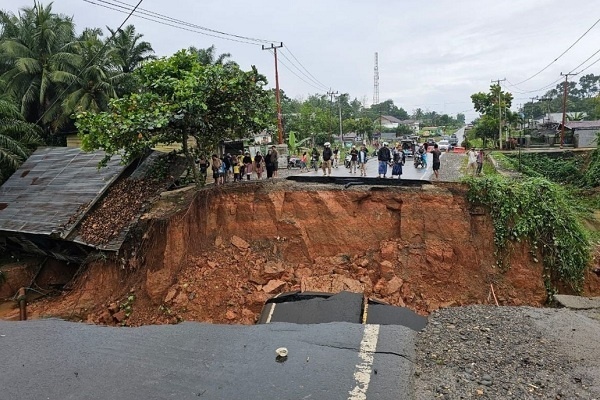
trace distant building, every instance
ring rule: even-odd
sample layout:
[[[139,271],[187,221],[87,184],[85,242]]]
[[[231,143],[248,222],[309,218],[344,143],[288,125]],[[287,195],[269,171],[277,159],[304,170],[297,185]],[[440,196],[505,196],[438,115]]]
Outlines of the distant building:
[[[382,128],[387,128],[385,129],[393,128],[397,128],[398,126],[402,121],[399,119],[395,117],[387,115],[383,115],[379,117],[375,120],[375,124],[380,124]]]
[[[584,148],[597,147],[598,143],[598,134],[600,131],[600,120],[593,121],[570,121],[565,123],[565,131],[568,131],[569,135],[572,135],[574,143],[574,147],[579,148]],[[562,123],[558,125],[558,130],[561,131]]]

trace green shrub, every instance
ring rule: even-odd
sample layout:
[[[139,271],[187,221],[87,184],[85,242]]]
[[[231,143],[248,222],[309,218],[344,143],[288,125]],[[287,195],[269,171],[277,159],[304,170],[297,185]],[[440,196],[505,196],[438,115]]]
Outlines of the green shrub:
[[[517,181],[497,175],[465,181],[469,184],[468,198],[471,203],[488,206],[493,220],[498,261],[502,267],[507,267],[504,262],[509,250],[508,245],[512,241],[528,240],[531,246],[532,256],[535,262],[539,253],[543,257],[544,274],[543,278],[548,292],[553,291],[553,282],[559,281],[565,283],[576,292],[581,292],[584,277],[584,273],[590,258],[590,246],[587,234],[577,219],[572,204],[569,200],[571,196],[567,189],[544,178],[527,178]]]

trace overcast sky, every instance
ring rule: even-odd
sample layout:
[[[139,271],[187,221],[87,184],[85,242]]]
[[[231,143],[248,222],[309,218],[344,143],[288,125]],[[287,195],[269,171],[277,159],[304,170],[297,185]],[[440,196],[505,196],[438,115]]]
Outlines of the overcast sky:
[[[296,0],[292,1],[258,0],[144,0],[140,7],[181,21],[232,34],[284,43],[283,53],[290,59],[279,59],[316,88],[304,82],[280,64],[280,86],[289,97],[300,98],[327,91],[292,67],[290,51],[321,84],[370,104],[373,98],[374,52],[379,53],[380,101],[391,99],[410,113],[416,108],[452,114],[464,112],[468,121],[476,117],[469,99],[472,93],[489,90],[490,80],[507,78],[502,87],[513,92],[515,106],[529,101],[529,97],[543,94],[546,90],[522,94],[518,93],[542,88],[559,79],[561,72],[567,73],[600,49],[600,22],[566,54],[543,72],[516,88],[510,86],[530,77],[555,59],[600,18],[600,2],[593,0],[528,0]],[[208,36],[149,21],[134,16],[127,22],[133,24],[160,56],[167,56],[180,49],[192,46],[203,48],[215,44],[218,53],[231,53],[232,59],[246,69],[254,65],[274,84],[274,56],[257,46]],[[85,27],[118,27],[127,15],[79,0],[54,0],[54,11],[73,16],[79,32]],[[0,8],[14,12],[24,6],[32,6],[33,0],[2,0]],[[600,62],[584,72],[600,75]],[[599,53],[578,70],[600,58]],[[136,0],[123,0],[134,6]]]

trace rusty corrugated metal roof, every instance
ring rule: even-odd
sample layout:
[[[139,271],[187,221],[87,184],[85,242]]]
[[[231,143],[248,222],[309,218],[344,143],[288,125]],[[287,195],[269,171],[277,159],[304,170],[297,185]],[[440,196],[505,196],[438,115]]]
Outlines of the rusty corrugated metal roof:
[[[51,147],[38,149],[0,188],[0,231],[36,234],[64,238],[76,224],[80,218],[98,199],[110,185],[126,168],[120,164],[121,158],[115,155],[105,168],[98,169],[98,163],[105,156],[104,152],[87,153],[77,148]]]
[[[600,129],[600,120],[596,120],[592,121],[569,121],[565,123],[565,127],[569,129],[576,129],[574,130],[583,129]]]

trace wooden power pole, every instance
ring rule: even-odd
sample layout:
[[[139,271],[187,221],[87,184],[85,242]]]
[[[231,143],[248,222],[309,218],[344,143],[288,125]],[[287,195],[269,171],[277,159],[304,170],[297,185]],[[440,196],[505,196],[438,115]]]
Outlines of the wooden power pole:
[[[561,71],[561,76],[565,76],[564,90],[563,99],[563,104],[562,123],[561,130],[560,147],[562,150],[564,143],[564,132],[566,120],[566,104],[568,89],[568,77],[571,76],[578,75],[575,73],[571,73],[563,74]]]
[[[506,80],[507,79],[498,79],[496,80],[492,80],[492,83],[496,83],[499,87],[498,101],[499,111],[499,141],[500,149],[502,149],[503,148],[502,143],[502,120],[501,93],[501,87],[500,82],[502,82]]]
[[[281,107],[280,94],[278,74],[278,66],[277,49],[283,47],[283,43],[280,41],[280,45],[276,46],[272,44],[268,47],[262,46],[262,50],[273,50],[274,54],[275,64],[276,99],[277,107],[278,133],[278,144],[283,144],[283,133],[282,118]]]

